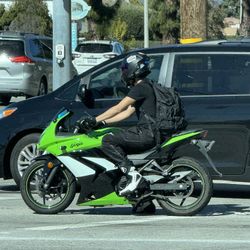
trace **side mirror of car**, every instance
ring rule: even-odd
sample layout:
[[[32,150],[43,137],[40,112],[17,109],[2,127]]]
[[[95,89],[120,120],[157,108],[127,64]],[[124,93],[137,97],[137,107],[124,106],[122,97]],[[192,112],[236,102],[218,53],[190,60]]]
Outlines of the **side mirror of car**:
[[[79,88],[78,92],[78,96],[83,103],[89,108],[93,108],[94,106],[94,100],[93,96],[92,91],[86,88],[86,85],[82,84]]]
[[[78,93],[78,95],[81,101],[84,102],[85,102],[86,98],[86,85],[82,84],[79,88]]]

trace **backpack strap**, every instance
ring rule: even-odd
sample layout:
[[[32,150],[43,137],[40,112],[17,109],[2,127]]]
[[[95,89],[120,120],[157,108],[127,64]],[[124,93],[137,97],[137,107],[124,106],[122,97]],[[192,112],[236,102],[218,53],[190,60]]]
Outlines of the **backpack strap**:
[[[159,151],[160,151],[161,148],[160,144],[161,146],[161,135],[160,130],[157,125],[158,124],[156,120],[154,119],[149,115],[141,108],[140,109],[140,110],[143,114],[147,121],[152,137],[156,138],[155,139],[156,145],[156,150]],[[154,124],[155,129],[153,131],[152,124]]]

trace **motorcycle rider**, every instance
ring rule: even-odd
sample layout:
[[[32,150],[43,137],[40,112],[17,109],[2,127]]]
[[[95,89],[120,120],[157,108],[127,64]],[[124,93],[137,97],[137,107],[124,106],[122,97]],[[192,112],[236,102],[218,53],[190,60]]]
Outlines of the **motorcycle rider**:
[[[146,77],[150,72],[150,58],[146,55],[142,53],[133,53],[125,57],[121,65],[122,80],[130,89],[126,97],[125,97],[116,105],[110,108],[105,112],[95,117],[88,117],[82,120],[80,123],[87,127],[95,127],[99,124],[112,124],[123,120],[131,116],[135,111],[138,118],[138,122],[136,126],[123,130],[114,133],[110,133],[104,136],[102,142],[102,150],[116,165],[124,174],[126,176],[127,182],[125,188],[120,191],[119,195],[125,195],[134,191],[141,182],[145,181],[139,172],[135,168],[132,162],[128,160],[127,155],[130,154],[134,154],[142,152],[155,146],[154,128],[145,117],[145,113],[154,118],[156,114],[156,101],[152,86],[150,86],[149,81]],[[150,210],[154,212],[155,208],[152,202],[151,202],[145,206],[152,208]]]

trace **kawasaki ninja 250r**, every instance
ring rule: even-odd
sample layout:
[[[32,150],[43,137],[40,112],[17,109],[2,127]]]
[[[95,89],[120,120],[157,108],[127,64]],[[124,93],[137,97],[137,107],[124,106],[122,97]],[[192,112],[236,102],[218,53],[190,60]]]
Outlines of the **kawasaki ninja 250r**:
[[[61,133],[60,128],[71,114],[69,110],[63,108],[55,117],[50,124],[44,131],[37,147],[44,153],[35,159],[25,172],[21,181],[21,194],[26,204],[34,211],[41,214],[54,214],[62,211],[70,205],[77,191],[77,186],[81,187],[77,205],[90,206],[120,205],[131,204],[135,206],[141,203],[156,200],[167,214],[184,216],[193,215],[197,213],[209,203],[212,193],[212,181],[208,171],[200,165],[198,161],[189,157],[173,158],[176,150],[180,145],[187,144],[197,145],[199,149],[209,161],[213,168],[217,171],[207,153],[211,149],[213,142],[202,140],[208,131],[200,130],[188,130],[173,135],[157,147],[140,154],[129,155],[129,158],[146,180],[144,185],[140,186],[133,192],[123,197],[119,196],[119,192],[126,184],[120,170],[104,156],[100,149],[102,139],[105,134],[113,132],[119,128],[104,128],[87,132],[83,134],[75,133]]]

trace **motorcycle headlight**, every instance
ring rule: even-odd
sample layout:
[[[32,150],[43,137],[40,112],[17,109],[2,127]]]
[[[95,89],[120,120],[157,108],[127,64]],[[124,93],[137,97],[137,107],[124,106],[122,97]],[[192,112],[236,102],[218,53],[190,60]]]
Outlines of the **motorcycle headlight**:
[[[13,114],[17,109],[18,108],[7,108],[0,111],[0,119],[6,117],[7,117]]]

